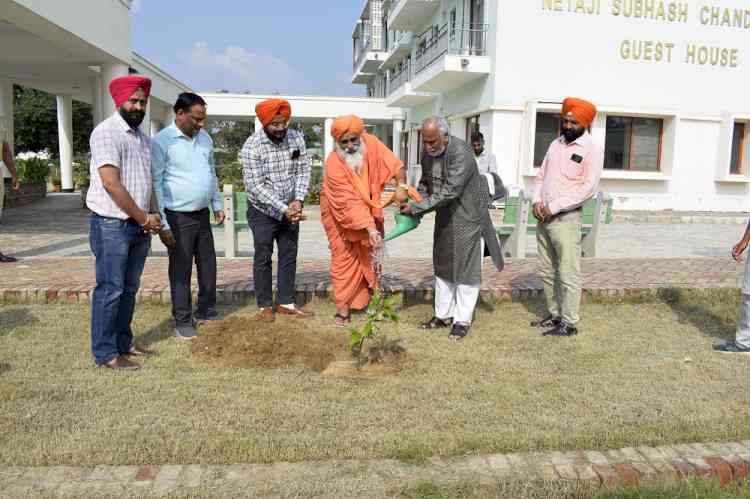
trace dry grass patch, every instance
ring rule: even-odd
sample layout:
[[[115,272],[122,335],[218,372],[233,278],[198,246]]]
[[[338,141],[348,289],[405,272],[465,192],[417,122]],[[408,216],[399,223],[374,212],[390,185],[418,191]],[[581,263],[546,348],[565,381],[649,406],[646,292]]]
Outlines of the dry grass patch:
[[[527,324],[542,311],[538,303],[504,303],[480,308],[472,332],[462,343],[448,340],[448,330],[424,334],[416,325],[433,313],[427,304],[402,310],[400,324],[389,324],[384,331],[389,337],[402,337],[408,354],[399,374],[371,380],[327,378],[305,365],[291,363],[276,369],[216,367],[194,358],[187,343],[175,340],[168,307],[138,306],[134,328],[140,340],[159,350],[159,357],[147,360],[140,372],[124,374],[94,368],[89,352],[88,308],[84,306],[0,306],[0,364],[6,365],[0,375],[0,464],[35,465],[73,465],[167,463],[237,463],[385,457],[417,459],[433,455],[549,450],[601,449],[686,442],[750,439],[750,392],[746,389],[750,358],[712,353],[711,342],[733,337],[740,293],[724,292],[705,295],[681,294],[656,303],[593,303],[584,305],[581,334],[572,338],[546,338]],[[280,317],[276,321],[298,331],[304,348],[318,340],[315,335],[332,335],[346,342],[346,332],[332,325],[335,308],[330,303],[313,303],[317,316],[309,321]],[[248,318],[258,312],[253,306],[232,311],[231,317]]]

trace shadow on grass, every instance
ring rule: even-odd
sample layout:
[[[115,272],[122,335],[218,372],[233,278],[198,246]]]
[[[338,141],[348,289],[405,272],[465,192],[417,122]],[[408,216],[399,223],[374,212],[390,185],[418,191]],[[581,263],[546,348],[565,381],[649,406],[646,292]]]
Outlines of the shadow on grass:
[[[657,292],[658,300],[670,306],[676,316],[678,323],[690,325],[697,329],[703,334],[721,340],[734,340],[736,325],[739,314],[740,292],[733,289],[694,290],[676,289],[662,289]]]
[[[0,330],[0,337],[10,334],[14,329],[20,326],[28,326],[37,323],[38,319],[32,314],[30,312],[28,308],[6,308],[0,311],[0,324],[2,327]]]

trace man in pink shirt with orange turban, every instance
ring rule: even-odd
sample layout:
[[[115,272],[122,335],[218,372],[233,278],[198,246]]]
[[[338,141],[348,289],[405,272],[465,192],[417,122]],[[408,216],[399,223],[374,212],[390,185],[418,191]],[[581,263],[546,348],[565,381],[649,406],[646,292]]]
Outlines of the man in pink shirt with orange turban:
[[[546,298],[547,314],[543,319],[530,323],[535,327],[549,328],[542,334],[554,336],[572,336],[578,333],[579,314],[582,286],[581,261],[581,217],[583,204],[596,193],[603,168],[604,155],[603,148],[592,136],[588,130],[596,115],[596,107],[591,103],[582,99],[568,98],[563,101],[561,117],[561,135],[551,143],[535,181],[533,212],[538,220],[537,239],[541,278]]]

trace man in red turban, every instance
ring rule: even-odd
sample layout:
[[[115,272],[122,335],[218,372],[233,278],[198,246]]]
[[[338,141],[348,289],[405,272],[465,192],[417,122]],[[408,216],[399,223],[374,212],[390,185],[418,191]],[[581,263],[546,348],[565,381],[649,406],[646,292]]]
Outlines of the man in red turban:
[[[287,100],[280,99],[268,99],[256,105],[256,114],[263,126],[247,139],[241,153],[244,180],[249,203],[247,216],[254,243],[253,271],[257,305],[260,310],[257,320],[272,322],[277,314],[306,317],[312,314],[295,305],[296,264],[299,233],[299,222],[302,218],[303,202],[307,194],[311,173],[311,166],[307,156],[304,136],[300,131],[288,128],[292,108]],[[272,270],[272,257],[275,244],[278,249],[277,306],[273,307]]]
[[[603,148],[587,130],[591,125],[596,115],[596,107],[590,102],[575,98],[568,98],[563,101],[561,116],[561,135],[551,143],[535,181],[535,189],[533,199],[533,212],[538,220],[537,241],[540,266],[540,276],[544,286],[547,305],[547,314],[542,320],[532,322],[532,326],[550,328],[543,334],[557,336],[570,336],[578,333],[578,327],[582,284],[581,263],[581,216],[583,203],[596,194],[603,167],[604,157]]]
[[[90,245],[95,258],[97,284],[92,295],[91,344],[93,357],[97,365],[119,370],[132,370],[140,367],[130,359],[151,355],[151,352],[135,345],[131,323],[141,276],[150,247],[152,233],[158,233],[162,227],[157,205],[152,200],[151,143],[139,127],[144,118],[151,86],[150,80],[139,76],[127,76],[113,80],[108,87],[118,111],[97,125],[90,137],[90,185],[86,200],[87,206],[92,213],[90,224]]]
[[[331,275],[337,312],[335,318],[336,324],[342,326],[350,322],[350,309],[361,309],[367,306],[370,300],[371,291],[377,284],[375,271],[373,267],[373,253],[382,248],[384,219],[380,199],[385,185],[395,177],[398,183],[396,198],[397,203],[404,203],[407,199],[406,173],[402,162],[376,137],[365,132],[364,122],[357,116],[340,116],[332,123],[331,134],[335,140],[335,150],[330,153],[325,164],[325,174],[321,195],[321,219],[327,235],[331,252]]]

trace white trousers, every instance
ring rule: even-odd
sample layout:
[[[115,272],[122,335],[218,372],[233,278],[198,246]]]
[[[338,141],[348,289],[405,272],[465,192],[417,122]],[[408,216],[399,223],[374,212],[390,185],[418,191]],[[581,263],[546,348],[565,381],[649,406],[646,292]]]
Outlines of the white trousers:
[[[456,284],[436,277],[435,292],[435,317],[442,319],[453,318],[453,323],[461,323],[467,325],[471,325],[474,311],[479,295],[480,289],[480,285],[466,285]]]

